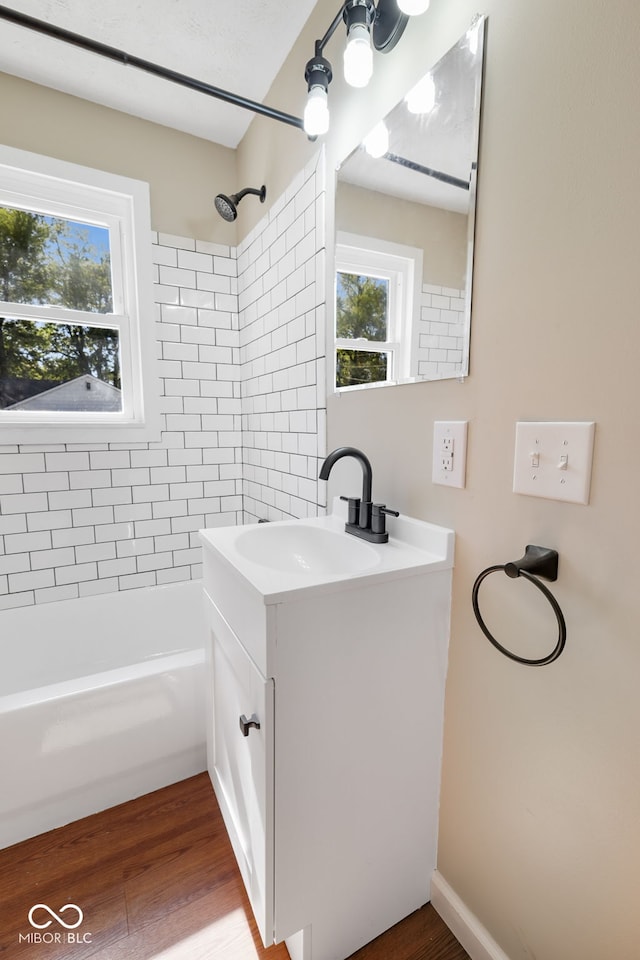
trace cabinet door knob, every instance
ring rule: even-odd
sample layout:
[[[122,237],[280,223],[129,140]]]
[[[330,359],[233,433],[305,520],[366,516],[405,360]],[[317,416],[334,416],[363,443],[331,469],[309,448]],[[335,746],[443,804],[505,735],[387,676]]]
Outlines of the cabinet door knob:
[[[249,719],[243,714],[239,717],[239,725],[243,736],[247,737],[252,727],[260,730],[260,723],[256,715],[253,713]]]

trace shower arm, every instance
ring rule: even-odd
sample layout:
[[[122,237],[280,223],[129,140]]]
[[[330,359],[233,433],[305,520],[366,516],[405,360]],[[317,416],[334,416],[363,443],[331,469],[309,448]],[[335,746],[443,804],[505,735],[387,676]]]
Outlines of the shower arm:
[[[220,100],[303,130],[302,119],[208,84],[204,82],[137,57],[115,48],[14,10],[0,4],[0,18],[20,26],[81,48],[127,66],[132,66],[149,73]]]
[[[255,195],[260,197],[261,202],[264,202],[266,195],[266,189],[264,186],[258,189],[249,187],[242,189],[237,193],[230,196],[237,203],[239,203],[241,199],[247,195]]]

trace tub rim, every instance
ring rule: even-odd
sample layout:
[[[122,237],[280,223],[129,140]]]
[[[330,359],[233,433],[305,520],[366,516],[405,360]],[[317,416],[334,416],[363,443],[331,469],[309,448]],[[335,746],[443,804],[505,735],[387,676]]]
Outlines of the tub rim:
[[[165,654],[107,670],[20,691],[0,695],[0,715],[7,714],[15,711],[123,683],[136,679],[158,675],[169,671],[201,664],[205,662],[205,648],[195,647],[178,652]]]

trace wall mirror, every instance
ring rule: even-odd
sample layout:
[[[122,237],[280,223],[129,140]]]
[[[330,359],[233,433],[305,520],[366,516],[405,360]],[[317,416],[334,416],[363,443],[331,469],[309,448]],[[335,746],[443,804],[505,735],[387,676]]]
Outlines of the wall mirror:
[[[339,391],[417,381],[464,377],[468,374],[476,184],[485,23],[486,17],[476,17],[469,29],[338,168],[336,190],[335,337],[334,341],[335,389]]]

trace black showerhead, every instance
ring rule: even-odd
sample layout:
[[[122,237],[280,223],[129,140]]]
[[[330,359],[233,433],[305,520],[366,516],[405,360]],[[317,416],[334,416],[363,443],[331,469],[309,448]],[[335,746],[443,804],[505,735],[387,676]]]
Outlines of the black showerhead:
[[[231,222],[235,220],[237,216],[237,211],[233,200],[222,194],[216,196],[215,201],[214,201],[216,209],[222,218],[226,221]]]
[[[218,194],[214,201],[216,209],[222,218],[228,222],[233,222],[237,216],[237,206],[242,198],[247,194],[251,194],[259,196],[260,202],[264,202],[266,197],[266,186],[263,185],[260,189],[250,188],[246,188],[237,193],[229,197],[223,194]]]

